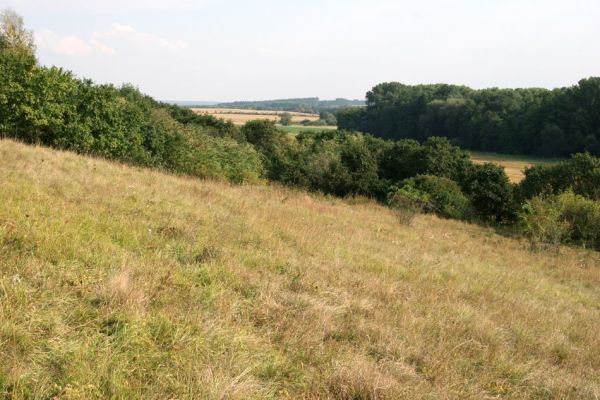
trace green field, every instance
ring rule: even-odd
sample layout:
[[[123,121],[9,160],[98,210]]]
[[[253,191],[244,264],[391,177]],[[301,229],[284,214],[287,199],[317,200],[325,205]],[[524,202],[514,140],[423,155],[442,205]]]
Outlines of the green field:
[[[492,229],[427,215],[417,216],[410,225],[401,224],[397,212],[362,198],[336,199],[273,186],[241,186],[182,177],[0,139],[0,399],[254,399],[277,398],[332,399],[597,399],[600,395],[600,263],[597,252],[562,247],[551,252],[532,252],[527,242],[498,236]]]
[[[294,134],[298,134],[302,132],[320,132],[324,130],[334,130],[338,128],[334,126],[308,126],[294,125],[286,126],[278,125],[278,128],[286,132]]]

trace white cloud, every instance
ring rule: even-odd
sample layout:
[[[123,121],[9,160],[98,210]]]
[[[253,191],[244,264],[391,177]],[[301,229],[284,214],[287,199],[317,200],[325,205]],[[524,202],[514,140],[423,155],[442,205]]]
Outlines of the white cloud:
[[[40,48],[49,50],[54,53],[61,55],[73,56],[80,55],[87,55],[93,52],[96,47],[88,41],[77,36],[71,35],[60,35],[48,30],[43,30],[35,33],[36,44]]]
[[[115,53],[114,49],[102,43],[95,39],[91,39],[89,42],[94,48],[95,49],[101,53],[108,55],[111,55]]]
[[[154,50],[158,48],[174,51],[187,49],[189,45],[187,42],[179,40],[168,40],[153,34],[141,32],[130,26],[116,23],[109,30],[100,32],[96,32],[92,35],[96,38],[99,38],[111,40],[117,39],[122,42],[122,40],[139,48],[149,48]]]
[[[140,50],[150,50],[154,52],[160,50],[175,52],[187,49],[189,45],[187,42],[179,40],[169,40],[153,34],[138,31],[132,26],[115,23],[108,30],[92,33],[89,38],[82,37],[74,35],[62,35],[49,30],[43,30],[35,32],[36,44],[42,50],[47,50],[55,54],[69,56],[83,56],[93,54],[114,55],[118,49],[125,51]]]

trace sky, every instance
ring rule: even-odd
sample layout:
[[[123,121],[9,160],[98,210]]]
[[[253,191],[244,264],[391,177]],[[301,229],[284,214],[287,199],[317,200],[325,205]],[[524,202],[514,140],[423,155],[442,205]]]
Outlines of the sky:
[[[161,100],[219,101],[258,100],[298,97],[363,98],[369,89],[381,82],[396,81],[408,84],[445,83],[468,85],[475,88],[494,87],[557,87],[574,85],[581,78],[600,75],[600,1],[594,0],[276,0],[0,0],[0,9],[10,7],[24,18],[26,26],[35,32],[38,58],[42,64],[59,66],[100,83],[132,83],[143,92]]]

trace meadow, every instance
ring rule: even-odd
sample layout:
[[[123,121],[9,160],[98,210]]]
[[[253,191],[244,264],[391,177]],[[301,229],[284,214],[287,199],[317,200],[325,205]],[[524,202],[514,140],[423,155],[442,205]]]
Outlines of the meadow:
[[[420,214],[409,224],[402,224],[398,212],[360,197],[340,199],[274,186],[247,186],[189,178],[0,139],[0,399],[188,398],[423,399],[597,399],[600,395],[600,261],[598,253],[564,246],[534,252],[527,241],[497,235],[493,229]]]
[[[524,155],[526,156],[500,154],[496,153],[478,152],[469,152],[474,163],[481,164],[488,162],[503,166],[507,175],[512,183],[518,183],[523,180],[524,176],[523,171],[535,165],[543,165],[554,164],[562,160],[561,159],[553,158],[546,158]]]
[[[237,125],[242,125],[249,121],[260,119],[275,121],[279,121],[281,116],[286,113],[292,115],[292,123],[298,123],[305,120],[315,121],[319,119],[319,114],[304,113],[296,112],[289,112],[270,110],[254,110],[244,109],[222,108],[195,108],[191,109],[196,113],[201,114],[205,113],[213,116],[219,118],[230,120]]]
[[[338,129],[334,126],[307,126],[297,125],[281,126],[281,125],[277,127],[283,131],[296,135],[302,132],[320,132],[324,130],[333,130]]]

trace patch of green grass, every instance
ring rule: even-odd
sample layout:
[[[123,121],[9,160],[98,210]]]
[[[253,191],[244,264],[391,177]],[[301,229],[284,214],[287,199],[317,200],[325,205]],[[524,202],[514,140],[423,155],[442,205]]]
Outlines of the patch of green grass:
[[[283,131],[296,135],[302,132],[320,132],[326,130],[334,130],[338,128],[334,126],[308,126],[290,125],[288,126],[278,125],[278,128]]]

